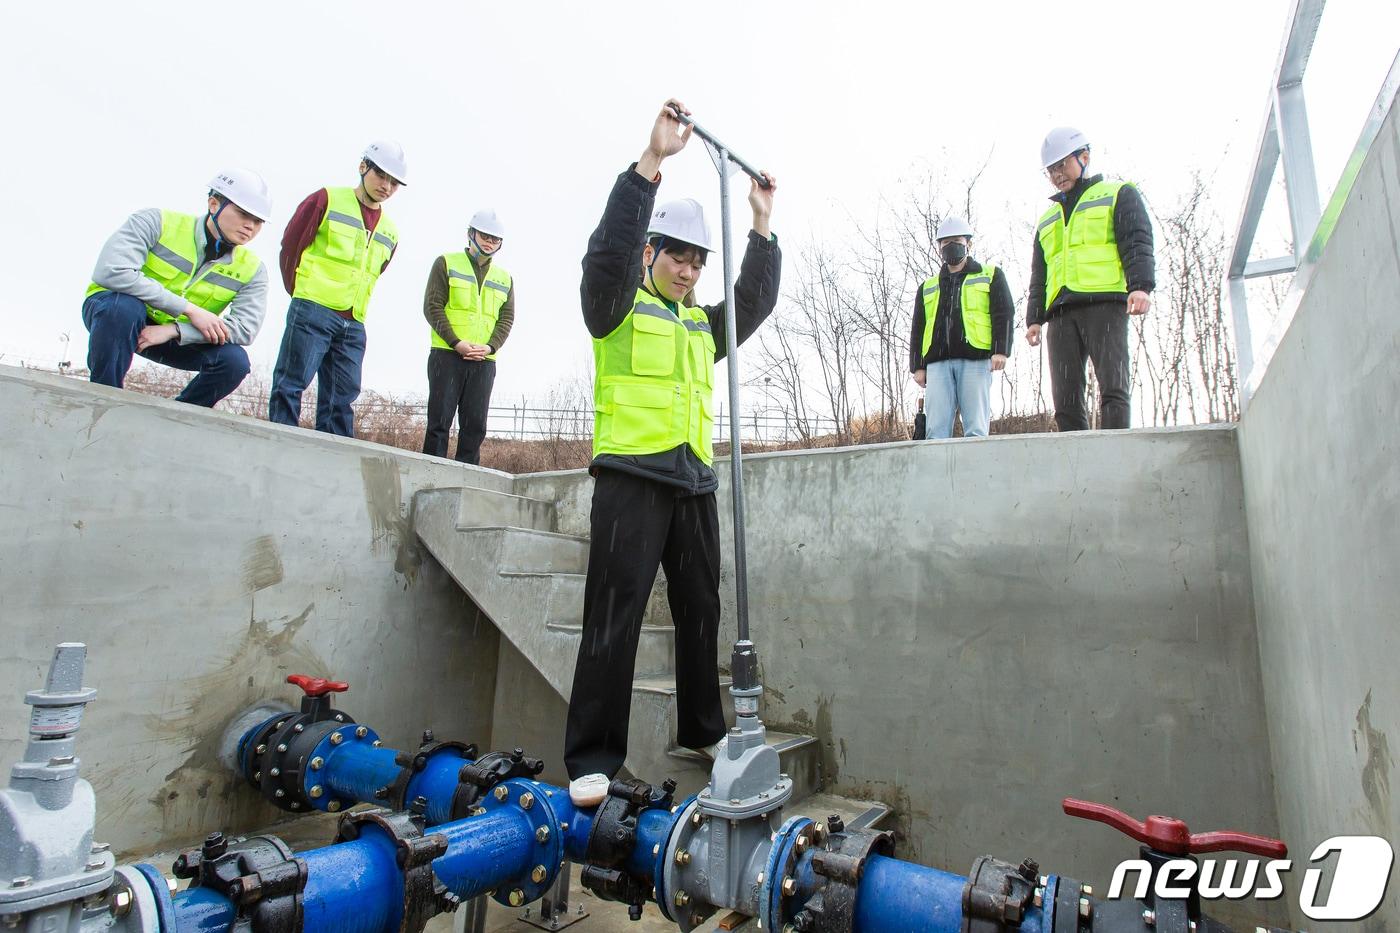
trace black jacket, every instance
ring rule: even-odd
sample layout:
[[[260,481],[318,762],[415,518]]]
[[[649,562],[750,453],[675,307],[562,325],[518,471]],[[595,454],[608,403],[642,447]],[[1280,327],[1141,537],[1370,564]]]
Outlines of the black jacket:
[[[1129,293],[1136,291],[1152,292],[1155,286],[1155,270],[1152,226],[1144,203],[1135,186],[1125,183],[1119,192],[1113,215],[1115,239],[1125,274]],[[1118,304],[1126,307],[1126,296],[1097,293],[1078,293],[1063,287],[1049,308],[1044,307],[1047,275],[1045,257],[1037,234],[1034,239],[1026,319],[1028,325],[1042,324],[1066,307],[1091,304]],[[1069,192],[1057,193],[1050,199],[1059,204],[1067,219],[1086,189],[1103,179],[1102,174],[1090,177],[1081,177]]]
[[[637,174],[634,164],[618,177],[608,198],[601,222],[590,237],[582,268],[581,298],[584,321],[592,337],[600,339],[612,333],[631,312],[643,274],[642,254],[659,184]],[[752,230],[735,286],[737,343],[742,344],[773,311],[780,291],[781,252],[774,237],[766,241]],[[590,471],[606,468],[631,473],[681,488],[684,494],[706,494],[719,488],[713,469],[703,463],[685,443],[669,451],[643,456],[599,454],[590,465]],[[705,308],[716,347],[716,363],[726,356],[725,306],[722,302]]]
[[[988,349],[975,348],[967,342],[963,326],[961,306],[961,287],[966,276],[983,272],[984,266],[970,258],[959,273],[950,273],[945,266],[939,273],[940,283],[939,300],[930,347],[926,355],[922,353],[923,334],[926,322],[922,289],[916,289],[910,343],[910,372],[925,368],[928,364],[950,359],[988,359],[994,355],[1010,356],[1014,323],[1014,303],[1004,270],[996,267],[991,282],[992,347]]]

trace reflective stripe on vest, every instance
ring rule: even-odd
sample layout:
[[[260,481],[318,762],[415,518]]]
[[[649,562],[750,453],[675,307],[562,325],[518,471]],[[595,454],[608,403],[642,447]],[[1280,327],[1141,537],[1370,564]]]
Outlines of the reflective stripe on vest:
[[[960,290],[960,302],[964,336],[968,344],[976,349],[987,350],[992,349],[992,327],[990,307],[991,283],[997,268],[990,264],[984,264],[981,272],[966,275],[963,279]],[[934,276],[926,281],[921,288],[925,318],[922,342],[922,356],[927,357],[932,344],[935,322],[938,310],[940,291],[940,277]]]
[[[449,287],[444,312],[458,339],[477,344],[488,344],[512,285],[511,275],[493,261],[488,268],[484,282],[478,283],[474,265],[469,255],[463,251],[444,255]],[[451,349],[434,328],[430,328],[432,347]],[[497,357],[492,354],[485,358],[493,360]]]
[[[302,254],[296,272],[296,283],[293,297],[307,299],[335,311],[350,310],[357,321],[364,321],[370,297],[381,271],[395,249],[398,239],[396,228],[387,215],[382,214],[373,233],[366,230],[354,188],[327,188],[327,209],[313,241]]]
[[[198,241],[198,229],[204,218],[183,213],[161,210],[161,235],[148,252],[140,273],[197,307],[221,315],[241,290],[258,272],[261,262],[253,252],[242,246],[235,246],[230,252],[201,267],[202,250]],[[174,316],[147,304],[147,315],[155,323],[188,322],[187,315]],[[87,289],[85,297],[107,289],[92,282]]]
[[[594,454],[643,455],[664,452],[686,443],[707,466],[713,462],[713,427],[712,388],[716,344],[704,309],[679,306],[676,312],[647,291],[638,288],[632,311],[610,335],[593,340],[595,363],[594,401],[595,405]]]
[[[1102,181],[1092,185],[1082,194],[1066,225],[1062,205],[1057,203],[1042,216],[1037,225],[1037,234],[1045,259],[1047,272],[1045,306],[1049,307],[1063,287],[1078,293],[1127,293],[1127,283],[1117,245],[1113,217],[1119,190],[1127,183]]]

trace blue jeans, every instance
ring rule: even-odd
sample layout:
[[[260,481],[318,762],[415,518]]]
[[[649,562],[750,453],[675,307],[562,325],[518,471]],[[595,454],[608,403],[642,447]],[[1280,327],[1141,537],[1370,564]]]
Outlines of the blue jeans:
[[[294,298],[289,307],[284,334],[274,372],[269,402],[269,420],[288,425],[298,425],[303,392],[315,376],[318,395],[315,428],[319,431],[347,437],[353,436],[354,420],[352,405],[360,393],[362,365],[366,346],[366,333],[363,323],[342,317],[325,307],[305,299]]]
[[[141,330],[151,323],[144,303],[131,295],[103,290],[88,296],[82,307],[83,321],[89,332],[88,365],[91,382],[121,388],[132,362]],[[211,408],[238,387],[251,369],[244,347],[232,345],[166,343],[141,351],[143,357],[166,366],[197,373],[175,400]]]
[[[988,436],[990,424],[990,392],[992,380],[990,360],[950,359],[928,364],[926,368],[925,408],[927,422],[926,439],[943,439],[951,437],[955,414],[961,410],[964,436]]]

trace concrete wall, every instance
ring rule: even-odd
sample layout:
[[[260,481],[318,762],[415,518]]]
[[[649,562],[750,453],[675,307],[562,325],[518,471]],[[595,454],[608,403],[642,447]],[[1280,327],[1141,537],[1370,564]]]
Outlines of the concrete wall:
[[[1306,859],[1315,845],[1336,834],[1373,834],[1400,842],[1400,801],[1395,800],[1400,739],[1400,614],[1400,423],[1395,412],[1400,389],[1400,111],[1393,107],[1369,155],[1296,315],[1242,421],[1240,446],[1248,512],[1254,587],[1282,832],[1297,859]],[[1393,876],[1382,912],[1367,922],[1371,929],[1400,929],[1400,884]],[[1294,922],[1320,927],[1299,915]]]
[[[199,837],[213,829],[264,826],[277,815],[215,761],[217,740],[227,721],[246,706],[271,696],[292,697],[283,678],[293,672],[333,675],[353,685],[340,704],[401,748],[429,726],[442,735],[484,741],[490,734],[498,635],[439,568],[415,549],[406,512],[414,490],[436,486],[482,485],[507,490],[511,477],[373,445],[315,434],[0,366],[0,594],[0,686],[0,774],[20,755],[27,718],[22,693],[40,684],[54,643],[71,639],[89,644],[88,682],[99,690],[80,737],[80,756],[99,797],[98,836],[124,853],[144,853]]]
[[[1114,866],[1137,848],[1105,827],[1073,820],[1060,813],[1061,797],[1077,796],[1113,804],[1135,815],[1171,813],[1202,829],[1233,827],[1273,834],[1276,820],[1249,575],[1248,545],[1234,430],[1228,427],[1085,435],[1010,437],[757,456],[746,461],[752,630],[763,661],[768,723],[822,739],[826,774],[838,792],[884,799],[898,810],[906,855],[964,873],[979,854],[1037,858],[1049,868],[1106,885]],[[561,530],[586,530],[589,480],[577,473],[522,477],[516,491],[561,502]],[[734,638],[733,581],[726,563],[724,642]],[[729,502],[722,496],[724,539],[729,541]]]

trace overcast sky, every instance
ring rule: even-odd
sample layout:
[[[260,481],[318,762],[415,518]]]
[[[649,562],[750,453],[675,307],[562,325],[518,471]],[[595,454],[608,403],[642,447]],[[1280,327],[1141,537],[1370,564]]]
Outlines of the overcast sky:
[[[273,278],[266,324],[250,351],[255,369],[273,368],[288,302],[275,267],[282,229],[299,200],[319,186],[354,184],[360,151],[374,137],[398,138],[406,148],[412,179],[386,206],[401,231],[401,247],[371,301],[364,386],[387,391],[424,394],[428,331],[420,305],[433,258],[463,245],[467,219],[478,206],[494,206],[509,228],[501,261],[516,277],[518,321],[498,364],[495,402],[542,398],[550,385],[585,368],[591,350],[578,303],[579,261],[613,179],[641,151],[658,104],[674,94],[734,149],[781,180],[773,225],[791,258],[812,233],[839,243],[844,217],[861,214],[923,165],[987,165],[980,222],[1006,227],[1039,215],[1050,188],[1038,168],[1038,142],[1052,124],[1077,124],[1094,142],[1095,168],[1139,180],[1151,203],[1168,206],[1195,167],[1215,177],[1230,227],[1234,226],[1290,4],[1287,0],[1120,2],[837,3],[797,2],[393,4],[248,1],[235,5],[180,2],[15,4],[5,10],[11,40],[0,63],[6,144],[4,251],[11,271],[0,297],[0,362],[55,363],[69,334],[68,358],[82,366],[87,346],[79,308],[100,245],[130,212],[149,206],[200,212],[209,177],[228,164],[263,172],[272,187],[275,214],[254,244]],[[1400,43],[1400,4],[1334,0],[1326,10],[1306,86],[1321,189],[1327,197]],[[662,198],[695,196],[718,214],[717,177],[699,141],[665,165]],[[1017,290],[1026,284],[1029,243],[1008,269]],[[716,261],[700,287],[705,302],[723,293]],[[734,182],[737,237],[749,224],[742,184]]]

